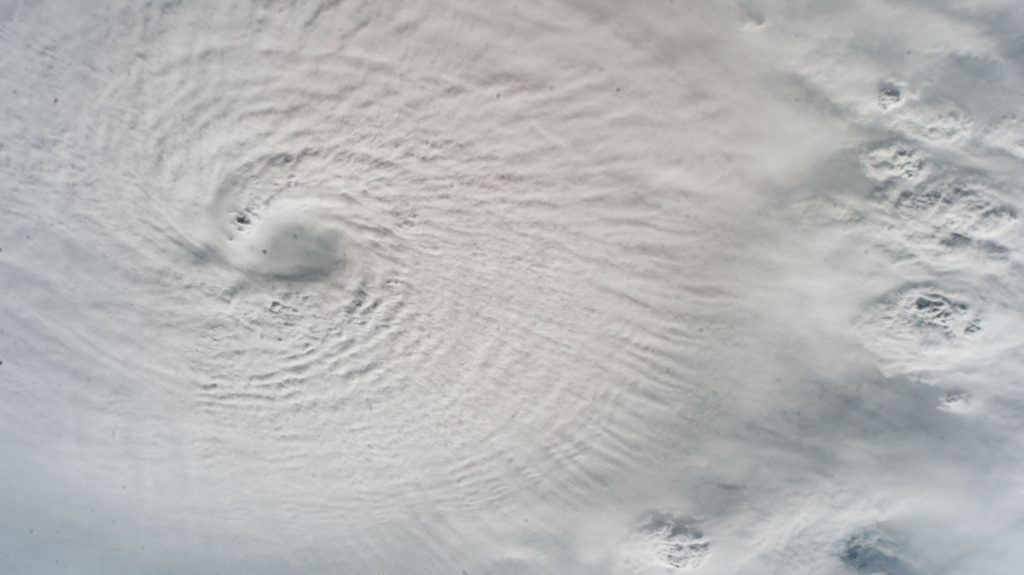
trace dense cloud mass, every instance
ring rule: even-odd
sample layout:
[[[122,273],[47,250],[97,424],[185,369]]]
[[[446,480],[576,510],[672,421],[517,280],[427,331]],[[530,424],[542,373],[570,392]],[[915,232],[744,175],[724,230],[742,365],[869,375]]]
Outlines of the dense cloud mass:
[[[0,8],[0,572],[14,574],[429,574],[1012,575],[1024,564],[1024,354],[1022,252],[1024,248],[1024,11],[1015,0],[823,2],[542,0],[538,2],[311,0],[147,1],[6,0]]]

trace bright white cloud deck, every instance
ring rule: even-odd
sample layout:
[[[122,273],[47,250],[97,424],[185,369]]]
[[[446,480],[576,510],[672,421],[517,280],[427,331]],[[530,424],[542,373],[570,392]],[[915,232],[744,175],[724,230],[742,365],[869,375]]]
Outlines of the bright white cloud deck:
[[[3,573],[618,574],[1015,574],[1024,562],[1022,415],[1021,181],[1024,174],[1024,15],[1012,1],[839,3],[542,1],[538,3],[313,1],[156,2],[0,1],[0,517],[0,569]]]

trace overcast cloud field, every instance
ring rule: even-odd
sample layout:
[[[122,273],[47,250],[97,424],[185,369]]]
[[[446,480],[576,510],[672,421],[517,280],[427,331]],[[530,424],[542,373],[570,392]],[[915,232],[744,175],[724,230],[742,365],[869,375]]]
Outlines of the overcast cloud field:
[[[0,0],[0,574],[665,575],[1017,575],[1024,572],[1024,7],[1018,0],[715,1],[461,0]]]

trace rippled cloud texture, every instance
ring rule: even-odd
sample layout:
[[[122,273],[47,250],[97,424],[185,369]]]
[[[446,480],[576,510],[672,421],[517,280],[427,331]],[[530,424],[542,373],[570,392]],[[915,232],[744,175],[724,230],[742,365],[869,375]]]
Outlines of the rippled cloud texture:
[[[1024,390],[1021,192],[1024,169],[1024,12],[1017,1],[851,2],[541,0],[537,2],[270,0],[207,2],[4,0],[0,13],[0,572],[14,574],[641,574],[846,575],[1017,574],[1024,563]]]

